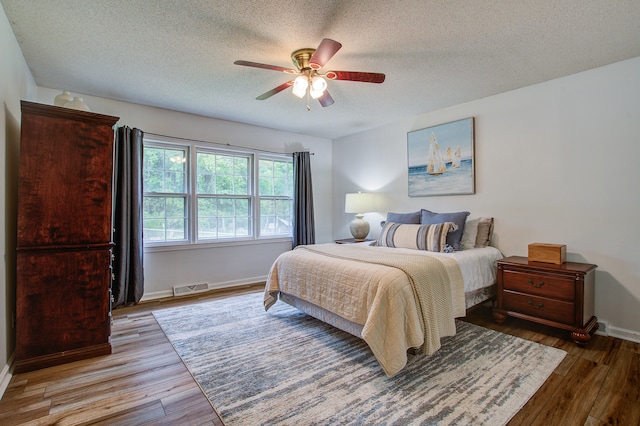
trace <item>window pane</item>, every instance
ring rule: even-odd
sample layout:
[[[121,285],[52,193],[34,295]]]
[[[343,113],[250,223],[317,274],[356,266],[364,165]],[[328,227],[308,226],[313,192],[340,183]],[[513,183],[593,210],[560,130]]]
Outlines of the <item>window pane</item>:
[[[185,205],[185,198],[170,197],[166,197],[166,216],[173,218],[186,218]]]
[[[154,242],[159,242],[173,240],[182,240],[186,239],[186,197],[145,196],[143,203],[143,237],[145,241]]]
[[[164,188],[162,192],[173,193],[180,193],[184,192],[185,184],[185,172],[180,172],[168,171],[164,173]]]
[[[199,217],[198,222],[198,239],[210,239],[217,238],[217,217]]]
[[[259,163],[259,174],[261,178],[263,178],[268,179],[273,177],[273,162],[274,161],[261,159]]]
[[[292,212],[292,201],[290,200],[276,200],[276,212],[277,216],[282,217],[290,217]]]
[[[233,157],[229,157],[220,155],[218,155],[216,159],[216,166],[215,171],[216,175],[233,175]]]
[[[198,152],[197,157],[197,167],[199,173],[204,173],[215,174],[215,155],[213,154]]]
[[[235,236],[235,219],[231,217],[223,217],[218,219],[218,238],[231,238]]]
[[[152,242],[155,241],[164,241],[164,219],[144,219],[143,224],[144,240]]]
[[[216,188],[215,193],[220,194],[227,194],[229,195],[234,194],[233,187],[233,183],[232,176],[223,175],[217,174],[216,177]]]
[[[143,204],[143,214],[145,218],[165,218],[165,202],[164,197],[144,197]]]
[[[144,172],[143,176],[144,189],[148,192],[162,192],[163,186],[162,172],[164,171],[164,152],[162,149],[146,147],[145,146],[143,155],[144,159],[143,168]]]
[[[218,215],[217,204],[217,200],[214,198],[198,198],[198,217],[214,217]]]
[[[253,234],[251,227],[252,226],[250,201],[247,197],[246,199],[212,197],[199,197],[198,202],[198,239],[245,237]]]
[[[197,194],[215,194],[215,175],[209,174],[204,174],[198,173],[197,178]]]
[[[275,214],[275,200],[267,199],[261,199],[260,202],[260,210],[261,216],[270,216]]]
[[[235,236],[240,237],[248,236],[251,235],[249,225],[249,219],[247,218],[236,218],[235,223]]]
[[[287,163],[278,161],[274,162],[274,177],[281,177],[290,178],[292,174],[290,170],[292,167],[292,163],[286,162]]]
[[[290,186],[290,180],[287,178],[274,178],[273,184],[274,190],[274,195],[279,196],[286,196],[292,193]]]
[[[157,192],[174,193],[182,193],[186,192],[187,149],[170,149],[154,147],[144,147],[143,179],[144,191],[147,193]]]
[[[215,194],[215,155],[206,153],[198,152],[197,155],[197,192],[200,194]]]
[[[260,175],[259,184],[259,194],[262,196],[272,196],[274,193],[273,186],[273,182],[271,179],[265,178],[264,179],[262,175]]]
[[[242,176],[235,176],[234,178],[234,182],[235,194],[240,195],[245,195],[249,194],[249,181],[248,177]]]
[[[186,223],[185,219],[173,218],[175,219],[167,219],[167,227],[166,240],[185,240],[185,227]]]
[[[219,216],[234,216],[235,211],[234,210],[234,203],[233,199],[225,198],[219,198],[218,201]]]
[[[235,213],[236,217],[250,217],[249,203],[249,199],[236,199],[235,202]]]
[[[249,158],[247,157],[235,157],[234,160],[234,174],[238,176],[243,176],[247,177],[249,174]]]
[[[204,152],[197,152],[197,193],[202,194],[246,195],[250,194],[249,162],[249,157],[243,156],[233,156],[216,154]]]
[[[292,179],[293,167],[291,162],[268,160],[261,159],[259,163],[259,180],[258,184],[260,196],[292,196],[293,192]]]

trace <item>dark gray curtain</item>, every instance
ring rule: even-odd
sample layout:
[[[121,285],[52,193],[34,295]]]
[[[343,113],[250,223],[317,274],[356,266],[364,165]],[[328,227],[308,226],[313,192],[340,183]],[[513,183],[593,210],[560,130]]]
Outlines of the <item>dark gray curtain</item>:
[[[115,278],[112,284],[112,292],[114,300],[113,308],[139,303],[144,291],[142,201],[143,194],[142,183],[143,134],[141,130],[124,126],[119,128],[116,133],[115,149],[114,226],[114,256],[113,269]]]
[[[293,205],[294,211],[293,218],[293,247],[315,243],[315,231],[313,199],[310,157],[310,152],[295,152],[293,156],[294,186],[294,194]]]

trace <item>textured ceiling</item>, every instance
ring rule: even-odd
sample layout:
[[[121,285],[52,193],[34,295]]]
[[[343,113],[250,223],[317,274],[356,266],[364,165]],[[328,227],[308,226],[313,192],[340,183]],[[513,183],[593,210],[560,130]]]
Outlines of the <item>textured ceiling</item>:
[[[0,0],[37,84],[41,86],[241,122],[332,139],[370,129],[400,118],[413,116],[626,59],[640,56],[640,0],[482,0],[454,1],[432,0],[329,0],[325,1],[277,0]],[[339,41],[344,45],[323,69],[380,72],[387,76],[383,85],[344,81],[329,81],[329,90],[336,104],[323,109],[315,100],[307,112],[306,101],[296,98],[287,90],[261,102],[254,98],[288,80],[286,73],[233,65],[237,59],[291,67],[290,52],[303,47],[316,47],[324,37]]]

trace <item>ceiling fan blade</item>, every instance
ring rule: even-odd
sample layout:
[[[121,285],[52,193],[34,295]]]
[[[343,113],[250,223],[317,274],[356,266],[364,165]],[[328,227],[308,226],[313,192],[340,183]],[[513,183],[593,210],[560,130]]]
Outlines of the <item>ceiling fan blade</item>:
[[[318,99],[318,100],[322,107],[327,107],[333,104],[334,102],[333,98],[331,96],[327,90],[325,90],[325,91]]]
[[[238,60],[233,63],[239,65],[245,66],[265,69],[279,71],[287,73],[297,73],[297,71],[288,68],[277,66],[247,61],[242,60]]]
[[[317,70],[323,67],[335,54],[342,46],[342,44],[336,41],[326,38],[322,40],[322,41],[309,60],[309,66],[313,69]]]
[[[293,85],[293,80],[291,80],[278,86],[275,88],[268,91],[261,95],[256,98],[258,100],[264,100],[284,90]]]
[[[385,74],[379,73],[362,72],[340,71],[328,71],[325,75],[328,79],[335,80],[343,80],[364,82],[373,83],[381,83],[385,81]]]

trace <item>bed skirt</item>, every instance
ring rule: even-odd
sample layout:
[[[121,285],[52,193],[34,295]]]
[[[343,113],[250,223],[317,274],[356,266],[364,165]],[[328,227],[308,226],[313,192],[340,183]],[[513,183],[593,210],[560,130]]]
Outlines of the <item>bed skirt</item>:
[[[317,319],[359,338],[363,338],[361,334],[363,326],[343,318],[327,310],[316,305],[293,296],[283,293],[279,293],[280,300]],[[465,303],[467,311],[474,308],[492,298],[495,297],[497,285],[495,284],[465,294]]]

